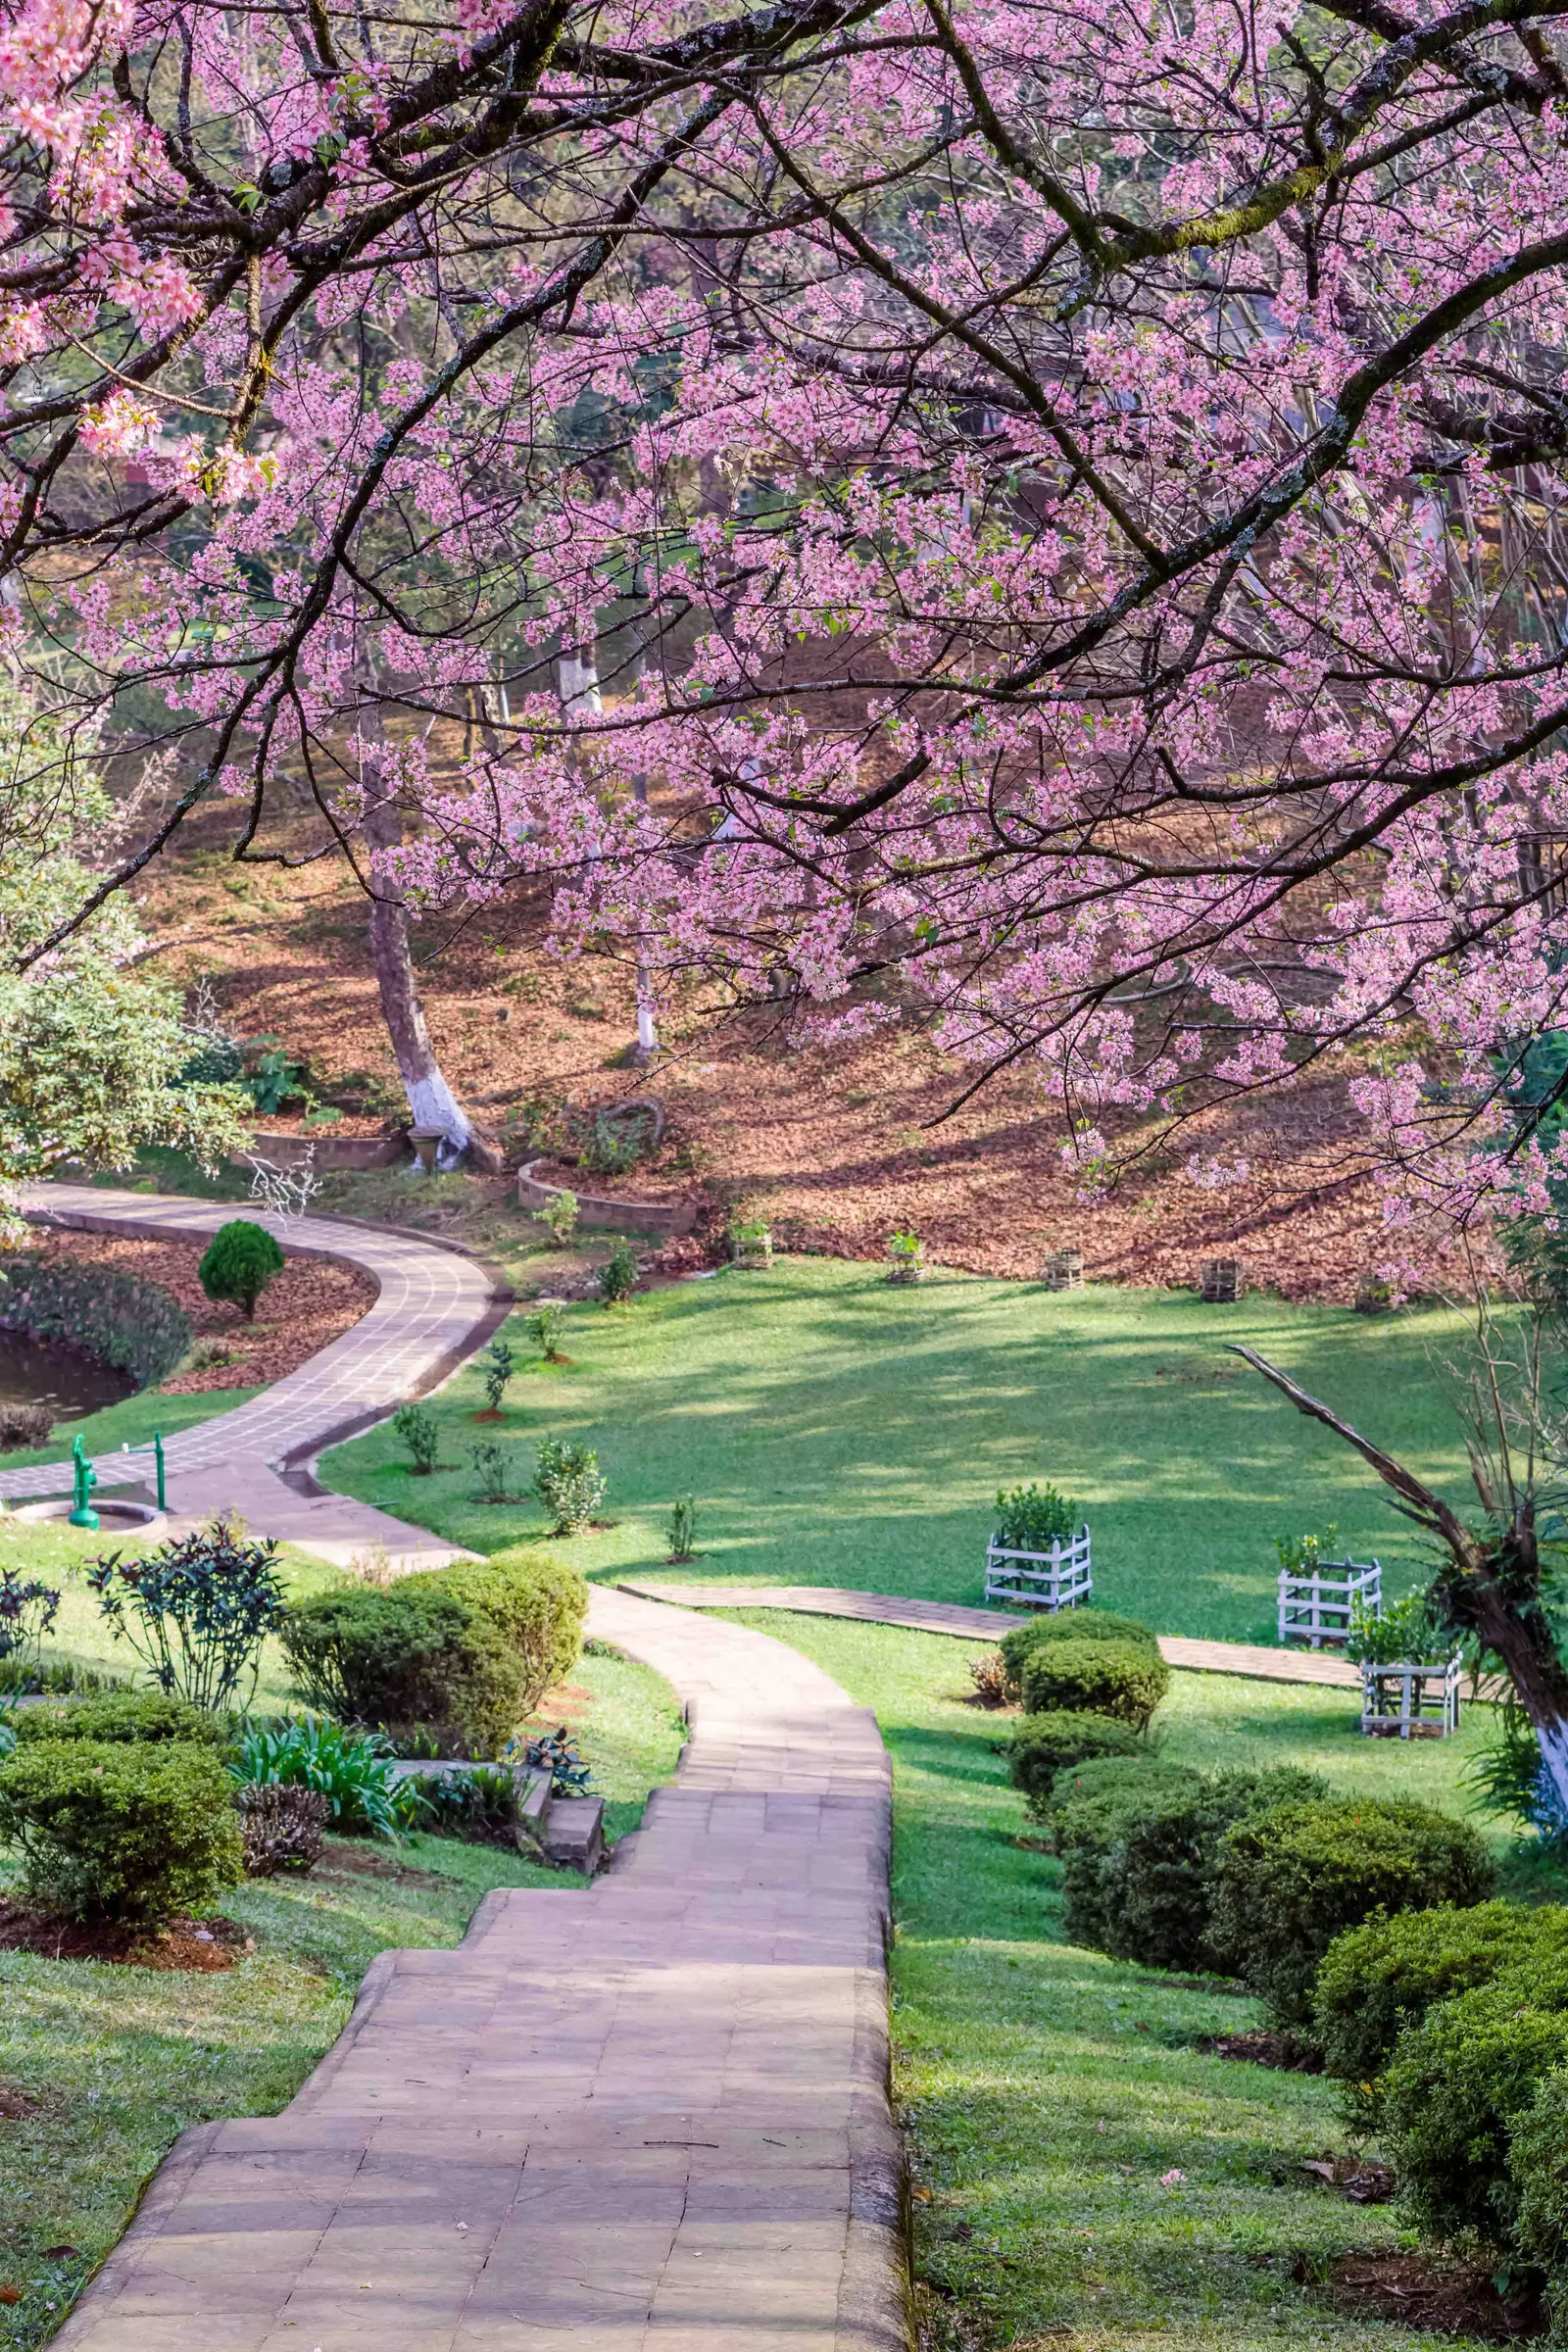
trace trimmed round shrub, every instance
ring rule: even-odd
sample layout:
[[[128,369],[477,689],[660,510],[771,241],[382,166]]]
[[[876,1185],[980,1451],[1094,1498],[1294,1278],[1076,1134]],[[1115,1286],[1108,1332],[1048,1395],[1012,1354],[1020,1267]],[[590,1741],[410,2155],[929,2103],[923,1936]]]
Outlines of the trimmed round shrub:
[[[13,1727],[21,1746],[43,1740],[87,1740],[121,1742],[184,1741],[219,1746],[226,1744],[229,1735],[227,1722],[179,1697],[158,1691],[123,1691],[97,1694],[57,1704],[42,1704],[16,1711]]]
[[[1059,1774],[1095,1758],[1137,1756],[1143,1745],[1140,1735],[1131,1726],[1107,1716],[1064,1710],[1047,1715],[1024,1715],[1015,1722],[1007,1757],[1009,1777],[1014,1788],[1026,1793],[1030,1814],[1042,1818]]]
[[[248,1219],[232,1219],[220,1228],[200,1261],[197,1274],[208,1298],[239,1304],[247,1320],[253,1319],[257,1303],[275,1275],[283,1269],[284,1255],[277,1242],[267,1229]]]
[[[1129,1645],[1091,1642],[1039,1644],[1025,1659],[1021,1677],[1022,1703],[1027,1713],[1069,1711],[1113,1717],[1143,1732],[1168,1690],[1171,1672],[1157,1652]]]
[[[331,1814],[330,1798],[315,1788],[270,1782],[244,1786],[235,1790],[234,1801],[239,1820],[246,1876],[270,1877],[285,1872],[307,1872],[319,1860],[323,1845],[323,1835]]]
[[[1317,1776],[1294,1767],[1259,1772],[1232,1771],[1206,1777],[1198,1787],[1158,1797],[1133,1820],[1104,1852],[1100,1868],[1099,1905],[1105,1921],[1104,1948],[1115,1956],[1152,1966],[1180,1970],[1213,1969],[1234,1976],[1243,1957],[1213,1934],[1214,1893],[1224,1840],[1237,1823],[1261,1816],[1282,1803],[1327,1797],[1330,1788]]]
[[[1216,1945],[1238,1955],[1242,1979],[1267,2001],[1278,2023],[1297,2027],[1308,2021],[1318,1965],[1335,1937],[1376,1913],[1475,1906],[1493,1891],[1494,1872],[1485,1847],[1470,1827],[1419,1803],[1345,1797],[1284,1804],[1228,1832],[1216,1876],[1213,1932]]]
[[[0,1769],[0,1838],[23,1850],[24,1892],[47,1908],[80,1919],[99,1917],[145,1926],[210,1906],[243,1876],[243,1851],[229,1774],[211,1746],[184,1741],[45,1740],[23,1746]]]
[[[576,1657],[587,1595],[582,1576],[552,1558],[520,1548],[493,1559],[404,1578],[387,1589],[343,1588],[292,1603],[281,1631],[282,1644],[306,1701],[342,1720],[372,1726],[404,1739],[417,1735],[434,1740],[439,1753],[494,1758],[548,1687],[567,1671]]]
[[[1382,2137],[1397,2172],[1404,2208],[1417,2227],[1443,2241],[1492,2252],[1509,2248],[1519,2212],[1519,2180],[1509,2162],[1512,2132],[1535,2100],[1541,2082],[1568,2060],[1568,2008],[1531,2006],[1523,1983],[1506,1978],[1437,2003],[1422,2023],[1402,2034],[1383,2079]]]
[[[1017,1697],[1025,1660],[1040,1645],[1068,1642],[1098,1642],[1157,1651],[1157,1639],[1148,1627],[1136,1620],[1089,1607],[1065,1611],[1038,1614],[1008,1631],[1000,1643],[1010,1696]]]
[[[1555,2067],[1539,2081],[1532,2103],[1512,2124],[1508,2155],[1512,2207],[1512,2254],[1547,2274],[1552,2322],[1551,2341],[1561,2342],[1568,2314],[1568,2067]]]
[[[1381,2100],[1379,2081],[1403,2031],[1419,2024],[1437,2003],[1549,1956],[1568,1965],[1568,1912],[1554,1905],[1531,1909],[1496,1900],[1466,1908],[1444,1906],[1370,1921],[1336,1937],[1319,1967],[1314,1996],[1313,2028],[1327,2073],[1344,2083],[1348,2117],[1356,2129],[1374,2128]]]
[[[1065,1930],[1071,1940],[1103,1948],[1109,1932],[1104,1870],[1105,1857],[1154,1806],[1192,1794],[1200,1785],[1200,1776],[1186,1768],[1147,1756],[1099,1758],[1059,1773],[1047,1818],[1054,1848],[1061,1859]]]

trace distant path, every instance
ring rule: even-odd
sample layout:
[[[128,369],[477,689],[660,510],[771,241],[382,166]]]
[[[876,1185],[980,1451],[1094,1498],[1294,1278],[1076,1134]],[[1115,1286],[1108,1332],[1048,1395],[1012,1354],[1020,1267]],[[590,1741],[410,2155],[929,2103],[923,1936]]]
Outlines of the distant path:
[[[890,1625],[966,1639],[996,1641],[1025,1620],[1020,1614],[833,1588],[654,1584],[619,1578],[618,1590],[639,1597],[696,1608],[753,1608],[830,1616]],[[1360,1669],[1345,1659],[1331,1654],[1158,1636],[1161,1654],[1172,1667],[1286,1683],[1360,1689]]]
[[[333,1257],[368,1274],[379,1287],[374,1302],[353,1327],[245,1404],[169,1437],[165,1446],[170,1511],[176,1523],[199,1521],[221,1509],[239,1511],[254,1533],[277,1536],[344,1565],[353,1553],[380,1545],[403,1566],[435,1566],[460,1554],[458,1547],[349,1498],[324,1493],[304,1466],[318,1450],[381,1420],[401,1403],[433,1389],[488,1339],[509,1311],[512,1294],[477,1258],[408,1234],[323,1216],[282,1219],[247,1207],[243,1213],[270,1229],[288,1252]],[[237,1212],[232,1203],[53,1184],[26,1188],[23,1207],[32,1221],[160,1239],[203,1241]],[[39,1497],[70,1493],[69,1462],[0,1472],[0,1498]],[[150,1484],[149,1457],[110,1453],[95,1460],[101,1490]]]

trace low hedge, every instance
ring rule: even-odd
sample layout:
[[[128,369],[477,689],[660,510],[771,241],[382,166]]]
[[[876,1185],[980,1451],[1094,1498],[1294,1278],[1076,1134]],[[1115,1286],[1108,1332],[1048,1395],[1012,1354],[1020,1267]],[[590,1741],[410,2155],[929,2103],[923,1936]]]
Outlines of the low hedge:
[[[1237,1955],[1242,1979],[1267,2001],[1277,2022],[1297,2028],[1308,2021],[1318,1967],[1335,1937],[1378,1913],[1478,1905],[1493,1889],[1494,1872],[1485,1848],[1472,1829],[1434,1808],[1409,1802],[1344,1797],[1287,1803],[1239,1824],[1227,1834],[1215,1880],[1213,1934],[1217,1945]]]
[[[1554,2067],[1538,2082],[1531,2105],[1513,2121],[1508,2155],[1511,2195],[1512,2255],[1546,2274],[1551,2316],[1551,2341],[1560,2344],[1568,2330],[1568,2067]]]
[[[1265,1771],[1233,1770],[1205,1777],[1196,1788],[1157,1796],[1106,1848],[1100,1865],[1099,1906],[1105,1921],[1104,1948],[1115,1957],[1174,1970],[1212,1969],[1236,1976],[1245,1957],[1215,1933],[1214,1899],[1224,1841],[1238,1823],[1260,1817],[1284,1802],[1317,1800],[1330,1795],[1328,1784],[1308,1771],[1286,1767]]]
[[[37,1339],[70,1344],[124,1372],[142,1390],[171,1375],[190,1348],[193,1324],[172,1296],[155,1284],[88,1263],[23,1252],[6,1258],[0,1293],[0,1327],[23,1331]]]
[[[577,1654],[588,1596],[582,1576],[548,1555],[520,1546],[487,1560],[407,1577],[387,1589],[341,1588],[291,1604],[281,1630],[281,1643],[307,1702],[344,1721],[373,1726],[403,1739],[419,1736],[434,1742],[438,1753],[482,1757],[497,1756],[548,1687],[566,1673]]]
[[[93,1695],[59,1704],[36,1705],[17,1711],[12,1723],[19,1745],[44,1740],[88,1740],[120,1743],[174,1740],[220,1746],[229,1740],[229,1723],[176,1696],[156,1691],[124,1690]]]
[[[1106,1856],[1155,1805],[1192,1794],[1201,1784],[1198,1772],[1146,1755],[1135,1757],[1103,1757],[1058,1774],[1046,1820],[1061,1864],[1065,1930],[1070,1940],[1105,1948],[1110,1930],[1105,1904],[1109,1892],[1103,1867]]]
[[[80,1919],[101,1917],[144,1926],[210,1906],[243,1876],[243,1851],[230,1776],[211,1746],[188,1741],[44,1740],[30,1741],[0,1767],[0,1838],[22,1848],[24,1892],[47,1908]]]
[[[1011,1784],[1026,1794],[1029,1812],[1039,1819],[1046,1811],[1058,1776],[1076,1766],[1096,1758],[1136,1756],[1144,1749],[1140,1734],[1131,1726],[1105,1715],[1063,1710],[1053,1713],[1021,1716],[1015,1724],[1006,1757]]]
[[[1316,1976],[1312,2028],[1328,2074],[1343,2082],[1348,2121],[1362,2131],[1374,2128],[1381,2101],[1380,2079],[1403,2031],[1418,2025],[1440,2001],[1545,1960],[1568,1965],[1568,1912],[1554,1904],[1529,1909],[1495,1899],[1467,1909],[1448,1905],[1373,1920],[1335,1938]]]
[[[1079,1641],[1037,1645],[1025,1658],[1020,1679],[1022,1702],[1026,1713],[1071,1711],[1112,1717],[1144,1732],[1170,1686],[1170,1671],[1157,1651],[1123,1643]]]
[[[1099,1642],[1120,1646],[1157,1650],[1157,1638],[1140,1621],[1091,1607],[1036,1615],[1009,1631],[1000,1644],[1010,1695],[1017,1697],[1025,1660],[1040,1645],[1065,1642]]]
[[[1537,2006],[1529,2000],[1527,1979],[1504,1978],[1437,2003],[1421,2024],[1401,2034],[1382,2084],[1382,2139],[1397,2171],[1403,2207],[1417,2227],[1446,2242],[1491,2255],[1511,2250],[1522,2216],[1522,2177],[1529,2169],[1529,2155],[1511,2164],[1511,2140],[1546,2077],[1568,2062],[1568,2006]],[[1544,2233],[1540,2206],[1544,2183],[1538,2180],[1532,2198],[1537,2240]]]

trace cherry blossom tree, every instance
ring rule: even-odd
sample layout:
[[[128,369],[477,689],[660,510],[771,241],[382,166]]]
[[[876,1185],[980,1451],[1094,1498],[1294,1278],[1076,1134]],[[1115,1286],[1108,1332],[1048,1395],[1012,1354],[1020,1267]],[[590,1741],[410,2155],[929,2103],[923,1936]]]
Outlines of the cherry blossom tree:
[[[654,992],[683,972],[716,975],[734,1001],[792,1002],[808,1037],[919,1019],[954,1055],[960,1094],[1019,1065],[1066,1103],[1078,1155],[1102,1160],[1104,1126],[1175,1121],[1339,1056],[1390,1158],[1458,1209],[1491,1190],[1536,1211],[1550,1198],[1549,1102],[1518,1103],[1519,1057],[1561,1020],[1568,808],[1564,466],[1565,41],[1557,0],[1329,0],[1265,18],[1206,0],[1134,11],[1121,0],[786,0],[780,5],[474,0],[376,15],[342,1],[9,0],[0,68],[10,131],[1,281],[0,557],[17,658],[48,644],[125,761],[158,748],[178,777],[155,824],[102,878],[107,903],[206,801],[231,799],[237,857],[346,856],[372,895],[419,909],[550,882],[562,938],[615,942]],[[367,795],[420,811],[402,843],[366,835]]]

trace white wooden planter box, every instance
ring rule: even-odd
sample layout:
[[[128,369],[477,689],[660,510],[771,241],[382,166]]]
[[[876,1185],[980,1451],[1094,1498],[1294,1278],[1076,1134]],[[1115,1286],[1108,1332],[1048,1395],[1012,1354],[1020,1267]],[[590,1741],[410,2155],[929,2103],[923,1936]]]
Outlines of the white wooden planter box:
[[[1362,1663],[1362,1733],[1368,1736],[1445,1738],[1454,1733],[1459,1725],[1461,1662],[1458,1654],[1446,1661],[1427,1662]]]
[[[1281,1642],[1305,1640],[1314,1650],[1328,1644],[1340,1646],[1349,1641],[1353,1603],[1374,1617],[1382,1617],[1381,1567],[1377,1560],[1364,1565],[1348,1561],[1321,1561],[1310,1575],[1282,1570],[1278,1579],[1278,1638]]]
[[[987,1550],[985,1599],[1012,1606],[1054,1612],[1087,1599],[1092,1589],[1090,1531],[1086,1524],[1069,1541],[1055,1541],[1049,1551],[1041,1553],[1003,1547],[993,1536]]]

